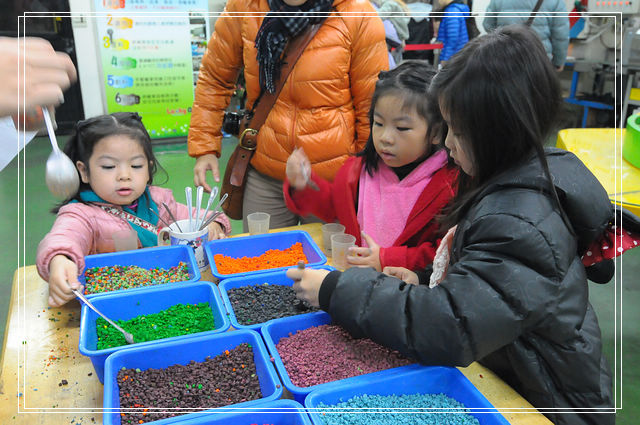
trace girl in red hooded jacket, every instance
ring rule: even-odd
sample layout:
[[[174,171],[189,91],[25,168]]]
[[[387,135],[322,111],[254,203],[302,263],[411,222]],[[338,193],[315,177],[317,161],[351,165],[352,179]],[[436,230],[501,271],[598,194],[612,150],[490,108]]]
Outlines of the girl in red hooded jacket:
[[[436,218],[453,197],[457,170],[449,161],[443,142],[446,131],[436,103],[426,95],[434,72],[426,61],[406,61],[394,69],[380,74],[371,103],[372,107],[369,114],[371,132],[363,151],[348,160],[339,170],[332,184],[309,171],[309,161],[301,148],[296,150],[288,159],[284,187],[285,202],[290,210],[301,216],[312,214],[328,222],[337,220],[346,227],[345,232],[355,236],[358,247],[351,248],[346,260],[350,266],[370,266],[380,271],[386,266],[401,266],[415,271],[432,263],[441,232]]]

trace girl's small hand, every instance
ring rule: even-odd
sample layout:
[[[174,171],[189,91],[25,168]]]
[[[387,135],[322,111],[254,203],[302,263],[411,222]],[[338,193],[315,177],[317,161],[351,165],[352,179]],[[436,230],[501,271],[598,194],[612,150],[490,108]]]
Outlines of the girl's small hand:
[[[301,190],[306,188],[308,176],[305,174],[304,169],[306,167],[310,168],[310,162],[302,148],[296,148],[288,158],[286,166],[286,174],[290,184],[296,190]]]
[[[71,289],[75,289],[82,292],[84,289],[77,278],[78,269],[76,264],[64,255],[55,255],[49,263],[49,295],[48,302],[50,307],[60,307],[75,297]]]
[[[378,272],[382,271],[380,260],[380,247],[370,236],[363,232],[361,232],[363,238],[369,247],[350,247],[346,258],[347,262],[350,266],[367,267],[374,267]]]
[[[223,228],[221,224],[215,221],[214,221],[208,225],[209,235],[209,240],[213,240],[226,238],[226,235]]]
[[[290,279],[294,280],[293,290],[295,291],[297,298],[307,302],[314,307],[319,307],[319,291],[323,281],[329,272],[328,270],[314,269],[310,269],[306,268],[302,270],[294,267],[287,270],[286,274]]]
[[[388,266],[384,268],[383,273],[392,277],[395,277],[409,284],[418,285],[419,283],[418,275],[414,272],[406,268],[402,267],[392,267]]]

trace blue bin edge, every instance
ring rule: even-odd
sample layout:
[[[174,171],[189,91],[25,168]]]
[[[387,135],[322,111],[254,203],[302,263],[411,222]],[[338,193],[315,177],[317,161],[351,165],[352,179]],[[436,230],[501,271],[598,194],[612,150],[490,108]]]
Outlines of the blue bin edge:
[[[180,340],[163,342],[150,346],[127,348],[109,355],[105,363],[105,375],[111,379],[105,379],[103,397],[103,425],[120,425],[119,406],[119,397],[117,404],[113,396],[118,394],[117,384],[115,380],[117,372],[128,358],[150,351],[159,352],[175,352],[172,348],[178,345],[183,345],[182,353],[191,354],[193,350],[188,350],[183,346],[195,346],[206,343],[208,348],[217,342],[222,346],[220,353],[232,346],[234,347],[244,342],[249,342],[253,347],[257,373],[263,368],[264,373],[260,380],[261,392],[266,388],[274,391],[269,395],[261,399],[243,402],[215,409],[204,410],[200,413],[191,413],[147,423],[161,425],[175,424],[194,418],[206,412],[221,411],[258,405],[262,403],[279,399],[283,391],[282,386],[274,367],[270,360],[268,352],[261,337],[257,332],[248,330],[236,330],[238,331],[203,336]],[[216,356],[218,352],[208,351],[201,358],[195,359],[191,357],[180,364],[185,364],[192,360],[201,361],[207,356]],[[165,355],[166,363],[165,367],[179,363]],[[142,371],[149,368],[134,364],[127,367],[139,367]],[[224,347],[225,339],[228,345]],[[118,421],[113,421],[114,417]]]

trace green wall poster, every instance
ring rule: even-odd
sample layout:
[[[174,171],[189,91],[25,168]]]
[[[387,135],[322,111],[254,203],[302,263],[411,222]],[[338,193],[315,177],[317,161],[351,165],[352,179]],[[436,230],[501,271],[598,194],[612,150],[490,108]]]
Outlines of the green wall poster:
[[[123,111],[139,112],[151,137],[157,139],[187,136],[194,96],[194,84],[207,40],[208,0],[95,0],[97,28],[102,69],[102,80],[108,113]]]

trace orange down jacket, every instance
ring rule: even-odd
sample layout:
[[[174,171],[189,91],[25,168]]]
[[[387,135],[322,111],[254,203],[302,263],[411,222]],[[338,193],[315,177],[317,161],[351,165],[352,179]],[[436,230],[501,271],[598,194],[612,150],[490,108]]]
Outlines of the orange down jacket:
[[[259,132],[257,149],[250,163],[257,171],[280,180],[284,180],[286,161],[295,147],[303,147],[316,173],[329,180],[333,180],[335,174],[348,156],[361,150],[366,142],[370,131],[368,116],[371,99],[379,71],[388,69],[388,56],[383,25],[368,0],[334,0],[332,14],[326,19],[297,62],[268,117]],[[267,0],[229,0],[223,13],[216,21],[215,30],[203,59],[196,88],[188,139],[189,155],[195,157],[210,153],[220,156],[221,146],[221,129],[224,112],[230,101],[238,74],[243,67],[247,92],[247,108],[251,107],[260,91],[255,39],[265,13],[269,11]],[[246,12],[257,12],[255,16],[248,16]]]

